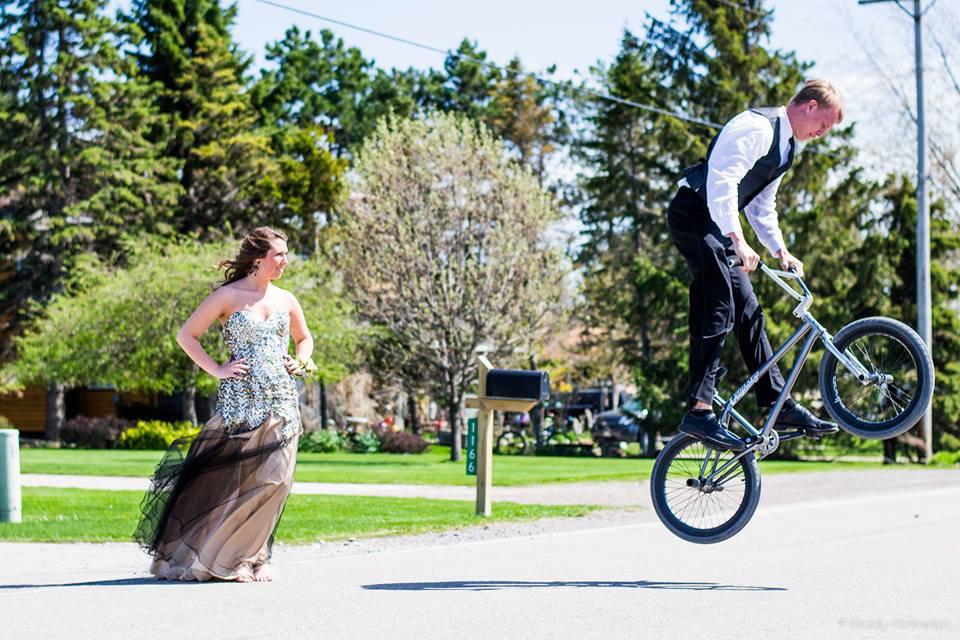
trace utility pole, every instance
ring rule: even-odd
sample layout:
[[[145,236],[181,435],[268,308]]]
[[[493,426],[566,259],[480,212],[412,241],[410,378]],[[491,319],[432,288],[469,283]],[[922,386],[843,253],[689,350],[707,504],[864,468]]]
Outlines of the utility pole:
[[[905,6],[906,0],[857,0],[860,5],[872,4],[882,2],[893,2],[913,19],[915,30],[915,62],[917,105],[917,197],[916,250],[916,280],[918,316],[917,325],[918,332],[932,354],[932,305],[930,271],[930,219],[927,195],[925,109],[923,82],[921,18],[938,0],[932,0],[925,9],[921,11],[921,0],[912,0],[913,7],[912,11]],[[922,419],[922,425],[926,463],[932,461],[932,411],[929,405]]]

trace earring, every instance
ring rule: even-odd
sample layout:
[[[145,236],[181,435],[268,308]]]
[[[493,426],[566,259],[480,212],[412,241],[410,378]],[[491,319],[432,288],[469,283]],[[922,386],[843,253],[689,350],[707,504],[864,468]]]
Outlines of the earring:
[[[256,274],[257,271],[259,267],[259,261],[257,262],[255,262],[251,271],[250,272],[251,275]]]

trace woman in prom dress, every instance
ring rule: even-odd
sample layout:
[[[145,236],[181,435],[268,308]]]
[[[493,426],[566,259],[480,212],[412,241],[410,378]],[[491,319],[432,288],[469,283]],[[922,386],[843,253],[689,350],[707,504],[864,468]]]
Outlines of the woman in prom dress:
[[[237,256],[220,264],[225,270],[224,281],[199,305],[177,334],[177,342],[199,367],[220,380],[216,413],[196,436],[174,443],[166,453],[141,504],[142,517],[134,537],[154,558],[149,572],[161,579],[196,580],[271,581],[269,565],[273,537],[291,488],[298,440],[302,431],[294,376],[301,376],[312,366],[313,341],[297,299],[290,293],[270,283],[280,278],[287,263],[286,237],[280,232],[262,226],[244,238]],[[202,348],[198,338],[218,319],[230,354],[229,362],[220,365]],[[291,335],[295,343],[295,357],[288,354]]]

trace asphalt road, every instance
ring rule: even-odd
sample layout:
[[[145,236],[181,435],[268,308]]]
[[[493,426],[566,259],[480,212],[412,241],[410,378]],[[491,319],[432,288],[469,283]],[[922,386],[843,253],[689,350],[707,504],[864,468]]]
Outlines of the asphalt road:
[[[873,490],[844,495],[841,474],[836,474],[836,491],[829,491],[829,473],[815,500],[778,502],[766,496],[751,524],[734,539],[714,546],[695,546],[671,536],[647,509],[622,518],[581,523],[573,530],[551,530],[539,535],[516,535],[509,529],[486,539],[450,544],[436,537],[380,549],[330,554],[320,546],[278,549],[274,561],[282,575],[273,584],[170,584],[145,578],[145,557],[128,544],[90,545],[0,544],[0,637],[21,640],[36,638],[193,638],[348,638],[665,638],[960,638],[960,482],[949,472],[919,486],[899,487],[884,482]],[[802,475],[788,481],[802,487]]]

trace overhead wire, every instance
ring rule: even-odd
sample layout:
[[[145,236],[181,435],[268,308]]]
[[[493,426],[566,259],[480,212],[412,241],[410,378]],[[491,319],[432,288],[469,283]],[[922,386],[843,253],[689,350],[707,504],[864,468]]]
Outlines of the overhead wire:
[[[444,49],[333,18],[271,0],[252,0],[255,2],[329,23],[435,53],[447,56],[454,56],[500,72],[505,71],[502,66],[488,60],[470,56],[448,49]],[[542,84],[554,86],[573,93],[585,94],[603,100],[678,119],[682,121],[700,125],[716,130],[722,129],[724,125],[713,121],[638,102],[586,87],[571,89],[561,82],[530,73],[529,75]],[[718,2],[750,12],[759,13],[758,11],[726,0],[717,0]],[[810,149],[814,153],[825,155],[836,158],[837,155],[826,150]]]
[[[458,57],[467,61],[476,63],[497,71],[504,71],[502,66],[487,60],[470,56],[447,49],[443,49],[339,20],[270,0],[252,0],[258,3],[271,6],[347,28],[362,32],[439,54]],[[659,114],[674,117],[680,120],[705,126],[716,129],[721,129],[723,125],[715,122],[662,108],[637,102],[607,93],[588,88],[583,88],[575,91],[604,100],[621,104]],[[531,73],[530,75],[543,84],[564,88],[563,83],[555,80],[541,77]]]

